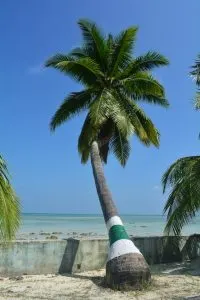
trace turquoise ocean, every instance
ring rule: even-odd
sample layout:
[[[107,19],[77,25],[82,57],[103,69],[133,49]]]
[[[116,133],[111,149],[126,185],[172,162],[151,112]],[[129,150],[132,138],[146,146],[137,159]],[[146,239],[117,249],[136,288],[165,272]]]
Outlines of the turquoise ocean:
[[[45,214],[27,213],[22,215],[22,223],[18,234],[24,234],[33,233],[38,234],[42,232],[47,232],[49,233],[58,232],[62,233],[63,236],[71,234],[78,235],[83,234],[101,236],[107,236],[106,227],[102,215],[88,214],[89,215],[77,214]],[[127,230],[130,235],[137,236],[149,236],[162,235],[166,220],[164,216],[156,215],[121,215],[121,217]],[[190,222],[183,230],[183,234],[187,235],[196,233],[200,233],[200,215]]]

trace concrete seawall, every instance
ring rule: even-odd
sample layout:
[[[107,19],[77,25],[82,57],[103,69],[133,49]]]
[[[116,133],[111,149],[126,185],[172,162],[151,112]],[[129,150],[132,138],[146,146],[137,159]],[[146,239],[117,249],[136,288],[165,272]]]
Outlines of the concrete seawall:
[[[73,273],[104,268],[107,258],[108,240],[104,239],[66,239],[68,240],[44,241],[17,241],[11,242],[8,247],[0,243],[0,276],[11,276],[27,274],[69,273]],[[199,235],[194,235],[190,237],[183,237],[181,240],[180,247],[177,247],[174,242],[175,238],[171,238],[170,242],[166,248],[165,245],[165,237],[140,237],[134,238],[134,242],[143,254],[149,264],[153,264],[180,261],[187,258],[197,258],[200,254],[200,239]]]

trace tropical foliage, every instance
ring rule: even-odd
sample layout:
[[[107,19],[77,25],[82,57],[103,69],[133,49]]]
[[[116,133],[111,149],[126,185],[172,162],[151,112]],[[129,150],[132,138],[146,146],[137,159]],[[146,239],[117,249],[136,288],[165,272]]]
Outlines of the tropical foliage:
[[[20,206],[19,201],[13,189],[9,180],[9,176],[6,164],[1,155],[0,157],[0,238],[5,241],[5,240],[9,240],[13,238],[15,235],[17,229],[18,229],[20,222]]]
[[[196,214],[200,208],[200,156],[190,156],[188,157],[184,157],[178,160],[170,166],[163,176],[162,180],[163,186],[163,191],[165,192],[168,186],[170,189],[170,193],[168,199],[164,208],[164,212],[167,212],[167,223],[164,231],[168,234],[174,234],[178,236],[181,234],[182,227],[188,223]],[[195,100],[195,108],[198,109],[200,108],[200,93],[199,89],[200,85],[200,54],[192,67],[191,75],[195,80],[197,86],[197,90]]]
[[[200,109],[200,53],[197,57],[197,58],[194,65],[192,67],[191,75],[194,79],[196,83],[197,87],[197,90],[195,100],[195,107],[197,110]]]
[[[165,94],[163,86],[154,78],[151,72],[154,68],[167,65],[168,61],[165,57],[156,52],[148,52],[141,56],[134,58],[132,54],[135,46],[137,30],[139,30],[135,27],[131,27],[123,31],[117,36],[103,34],[96,24],[85,20],[80,20],[78,24],[82,32],[83,39],[83,43],[82,47],[76,48],[67,54],[56,54],[46,62],[46,67],[52,67],[62,72],[66,75],[70,76],[84,87],[81,91],[74,92],[67,96],[51,120],[51,129],[54,130],[63,123],[82,112],[87,110],[87,115],[80,134],[78,142],[78,148],[83,164],[89,160],[91,143],[95,140],[98,141],[102,160],[106,163],[109,150],[112,151],[122,165],[125,165],[130,153],[130,143],[129,138],[131,134],[135,134],[141,142],[148,146],[152,144],[158,147],[159,143],[159,134],[153,123],[139,106],[141,100],[166,107],[168,106],[168,102],[165,98]]]

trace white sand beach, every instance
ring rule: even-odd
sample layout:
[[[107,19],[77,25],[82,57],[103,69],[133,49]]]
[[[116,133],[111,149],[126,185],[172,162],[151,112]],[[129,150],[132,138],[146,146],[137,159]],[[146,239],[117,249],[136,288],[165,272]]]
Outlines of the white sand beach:
[[[121,292],[111,290],[102,286],[102,281],[105,274],[105,270],[93,271],[71,275],[57,275],[53,274],[45,275],[36,275],[8,278],[1,278],[0,285],[0,300],[9,299],[30,300],[35,299],[40,300],[72,300],[87,299],[91,300],[95,299],[108,300],[120,300],[124,299],[139,300],[155,300],[184,299],[184,297],[200,295],[200,275],[200,270],[194,267],[198,265],[194,262],[191,269],[191,265],[179,264],[158,265],[152,267],[153,276],[152,277],[152,285],[146,287],[141,291]]]

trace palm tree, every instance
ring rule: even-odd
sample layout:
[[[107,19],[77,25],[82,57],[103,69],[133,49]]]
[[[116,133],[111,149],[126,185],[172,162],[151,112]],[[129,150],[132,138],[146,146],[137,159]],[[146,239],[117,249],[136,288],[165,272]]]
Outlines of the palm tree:
[[[105,36],[95,24],[86,20],[80,20],[78,24],[82,32],[83,40],[83,46],[75,49],[68,54],[56,54],[46,62],[46,67],[52,67],[70,76],[83,85],[84,89],[78,92],[74,92],[67,96],[52,118],[50,126],[54,131],[58,126],[84,111],[88,112],[78,140],[78,150],[81,156],[82,163],[86,163],[90,157],[98,195],[106,224],[109,234],[110,246],[106,270],[106,281],[109,286],[116,289],[135,287],[145,280],[150,280],[150,271],[145,259],[129,238],[122,223],[106,182],[104,175],[102,162],[107,163],[108,152],[113,152],[121,165],[125,166],[130,153],[130,136],[134,134],[147,146],[152,144],[158,147],[159,143],[159,134],[152,122],[138,105],[141,99],[151,104],[156,104],[167,107],[169,102],[165,99],[164,88],[149,72],[155,67],[163,66],[168,64],[168,60],[157,52],[148,52],[144,55],[132,58],[132,51],[135,44],[137,27],[130,27],[116,36],[111,35]]]
[[[20,223],[20,206],[19,201],[11,185],[9,180],[9,176],[6,164],[1,155],[0,157],[0,239],[4,241],[11,240],[15,235]]]
[[[195,98],[195,106],[194,104],[196,110],[200,109],[200,53],[197,57],[197,58],[194,65],[192,67],[192,71],[190,73],[192,77],[193,77],[195,81],[197,86],[197,90]]]
[[[181,231],[184,225],[188,224],[190,220],[194,217],[200,208],[200,183],[199,179],[200,171],[200,156],[190,156],[181,158],[174,162],[164,174],[162,179],[163,187],[163,193],[170,187],[170,193],[168,199],[164,208],[164,213],[168,212],[167,213],[167,223],[165,228],[165,232],[167,235],[172,234],[180,238]],[[195,65],[192,66],[192,70],[190,74],[195,80],[197,86],[197,90],[195,98],[195,105],[194,105],[197,110],[200,109],[200,89],[199,91],[200,84],[200,55],[198,55]]]

